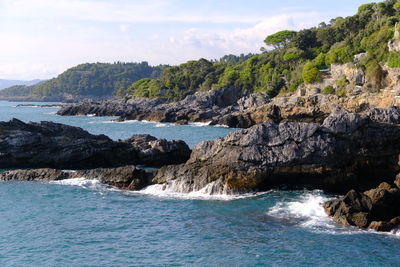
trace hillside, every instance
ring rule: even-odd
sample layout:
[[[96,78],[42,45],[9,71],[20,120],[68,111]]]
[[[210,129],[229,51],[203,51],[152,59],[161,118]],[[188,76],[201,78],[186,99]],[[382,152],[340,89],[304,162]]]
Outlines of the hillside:
[[[272,97],[285,92],[293,92],[308,85],[321,82],[323,77],[328,76],[331,66],[348,64],[353,64],[354,59],[357,54],[357,68],[365,74],[365,87],[373,91],[384,87],[383,79],[385,74],[385,66],[392,68],[400,67],[400,51],[399,36],[393,34],[396,23],[400,21],[400,1],[394,0],[389,0],[379,3],[366,4],[359,7],[357,14],[346,18],[338,17],[331,20],[328,24],[323,22],[316,27],[299,31],[282,31],[265,38],[266,48],[261,48],[262,53],[251,57],[243,61],[222,61],[214,62],[203,59],[164,69],[159,78],[139,80],[121,93],[127,96],[136,96],[154,98],[161,97],[173,100],[179,100],[197,91],[216,90],[226,87],[234,87],[244,90],[263,93]],[[324,92],[345,95],[345,87],[349,82],[344,75],[332,85],[322,88]],[[392,45],[387,46],[390,40]]]
[[[13,86],[18,85],[28,85],[26,86],[34,85],[42,81],[40,80],[16,80],[0,79],[0,90]]]
[[[0,91],[0,98],[17,99],[48,100],[70,100],[88,97],[93,98],[106,98],[114,95],[116,91],[120,90],[129,86],[134,82],[143,78],[155,78],[159,76],[163,66],[150,66],[147,62],[135,63],[122,63],[118,62],[113,64],[103,63],[82,64],[69,69],[61,74],[57,77],[36,85],[31,86],[19,85],[8,88]]]

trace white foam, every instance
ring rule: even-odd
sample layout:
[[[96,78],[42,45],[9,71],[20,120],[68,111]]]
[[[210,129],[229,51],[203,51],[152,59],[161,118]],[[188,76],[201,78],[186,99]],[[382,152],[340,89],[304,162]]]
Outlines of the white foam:
[[[209,122],[193,122],[187,123],[191,126],[200,127],[210,126],[210,125],[212,121],[207,121]]]
[[[322,203],[330,199],[322,195],[321,191],[315,190],[317,191],[308,192],[300,196],[299,198],[292,201],[285,201],[279,202],[267,211],[268,215],[284,219],[295,219],[301,221],[300,225],[306,227],[312,228],[318,226],[324,226],[332,229],[332,222],[323,209]]]
[[[88,114],[85,116],[90,117],[95,117],[97,115],[95,114]]]
[[[168,123],[157,123],[156,122],[155,127],[168,127],[171,125]]]
[[[76,186],[81,187],[86,189],[97,190],[101,191],[113,189],[114,190],[111,186],[102,183],[98,180],[94,180],[96,179],[91,180],[84,178],[75,178],[71,179],[68,179],[56,181],[52,181],[49,183],[54,184],[72,186]]]
[[[217,125],[213,125],[213,127],[226,128],[230,128],[230,127],[226,125],[216,124]]]
[[[215,182],[213,182],[198,190],[187,193],[178,192],[174,190],[174,186],[170,186],[163,184],[151,185],[140,191],[134,192],[137,193],[146,195],[150,195],[162,198],[190,199],[213,200],[218,200],[227,201],[258,196],[266,193],[267,192],[257,193],[242,194],[238,195],[232,194],[227,194],[219,192],[214,194],[213,189]]]

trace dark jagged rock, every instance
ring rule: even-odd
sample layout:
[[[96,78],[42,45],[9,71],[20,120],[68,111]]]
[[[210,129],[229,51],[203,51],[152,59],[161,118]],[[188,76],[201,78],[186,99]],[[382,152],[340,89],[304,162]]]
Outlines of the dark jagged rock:
[[[152,175],[151,172],[147,172],[142,169],[139,169],[134,166],[127,166],[125,167],[102,169],[85,170],[74,173],[73,172],[71,176],[78,178],[82,177],[88,179],[94,179],[98,180],[102,183],[117,187],[121,189],[130,190],[139,190],[151,184]]]
[[[187,161],[190,155],[191,151],[185,142],[178,140],[168,141],[164,139],[158,139],[150,135],[145,134],[143,135],[135,135],[129,139],[123,141],[132,145],[137,152],[136,154],[142,164],[147,165],[159,166],[168,165],[172,160],[177,164],[183,163]]]
[[[150,141],[142,139],[140,147],[136,145],[143,136],[135,136],[126,141],[114,141],[104,135],[93,135],[79,128],[51,122],[31,123],[25,123],[15,119],[8,122],[0,122],[0,168],[6,169],[15,168],[39,168],[44,167],[70,169],[84,169],[100,167],[114,167],[130,164],[154,166],[160,166],[164,164],[178,164],[186,161],[190,155],[190,151],[187,145],[182,141],[175,141],[157,140],[152,136]],[[131,141],[136,139],[136,143]]]
[[[70,173],[59,170],[47,168],[41,168],[43,169],[23,170],[16,170],[8,171],[0,173],[0,181],[55,181],[67,179],[70,177]]]
[[[396,124],[400,124],[400,107],[394,106],[392,107],[387,108],[389,109],[384,109],[374,108],[370,110],[368,110],[367,115],[369,117],[373,120],[379,122],[383,123]]]
[[[372,205],[371,199],[367,196],[354,190],[350,190],[344,197],[340,199],[326,202],[324,205],[325,210],[328,215],[333,217],[334,220],[339,223],[345,225],[354,225],[362,228],[366,228],[369,224],[371,222],[369,213],[371,209]]]
[[[399,188],[393,187],[387,183],[382,183],[376,188],[363,193],[353,190],[349,191],[344,197],[338,199],[325,202],[323,205],[327,214],[333,218],[337,223],[371,229],[378,231],[390,231],[396,226],[400,225],[400,193]]]
[[[225,88],[220,90],[213,90],[206,92],[198,92],[193,95],[189,95],[183,100],[176,102],[166,102],[166,100],[158,99],[147,100],[145,99],[137,99],[126,101],[122,101],[112,100],[100,102],[84,102],[74,105],[67,106],[58,111],[57,115],[83,115],[94,114],[98,116],[120,116],[119,121],[128,120],[144,120],[162,122],[171,122],[181,124],[186,124],[189,122],[213,122],[213,124],[222,124],[227,119],[221,120],[224,116],[240,111],[240,109],[247,108],[257,105],[266,104],[267,98],[260,96],[247,96],[247,92],[234,88]],[[253,121],[242,125],[247,128],[249,124],[253,125]],[[240,125],[231,122],[230,126],[235,127]]]
[[[123,166],[125,167],[111,168],[104,168],[72,172],[46,168],[44,169],[20,170],[16,170],[0,173],[0,181],[55,181],[78,178],[93,179],[99,180],[101,183],[127,190],[139,190],[151,184],[152,172],[147,172],[134,166]]]
[[[231,133],[225,138],[200,143],[193,149],[190,159],[184,164],[176,166],[169,166],[161,168],[154,179],[158,183],[173,183],[178,186],[176,190],[188,192],[200,189],[211,183],[221,191],[233,193],[263,190],[278,186],[319,188],[335,192],[344,192],[352,188],[360,190],[365,190],[372,187],[385,176],[389,182],[399,170],[398,161],[398,156],[400,152],[400,127],[396,125],[376,122],[364,115],[359,115],[337,108],[322,124],[289,122],[280,124],[270,123],[265,123],[243,130]]]

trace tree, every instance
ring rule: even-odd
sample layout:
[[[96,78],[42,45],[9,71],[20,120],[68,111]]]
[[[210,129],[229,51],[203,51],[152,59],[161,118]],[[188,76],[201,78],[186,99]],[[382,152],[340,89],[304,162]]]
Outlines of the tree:
[[[296,37],[296,32],[294,31],[284,30],[268,36],[265,38],[264,43],[269,46],[273,46],[274,48],[278,48],[283,46],[287,44],[295,35]]]
[[[393,7],[396,11],[400,11],[400,0],[398,0],[394,5]]]
[[[297,48],[291,48],[287,50],[283,57],[284,60],[286,61],[290,61],[298,59],[303,55],[304,51],[301,50]]]
[[[304,30],[302,30],[297,33],[292,39],[292,41],[295,47],[300,49],[305,50],[310,48],[315,47],[320,45],[318,41],[316,36],[316,32],[312,30],[308,29]]]
[[[316,67],[321,69],[326,67],[325,56],[325,54],[324,53],[321,53],[314,59],[314,63]]]

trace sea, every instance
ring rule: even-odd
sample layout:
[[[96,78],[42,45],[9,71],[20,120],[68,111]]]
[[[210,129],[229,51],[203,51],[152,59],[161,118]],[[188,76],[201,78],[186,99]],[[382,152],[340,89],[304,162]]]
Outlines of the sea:
[[[206,190],[185,194],[163,191],[157,186],[151,186],[139,192],[124,191],[102,184],[97,180],[74,179],[54,182],[0,182],[0,266],[225,266],[400,266],[400,230],[389,233],[380,233],[336,225],[323,211],[320,203],[335,197],[318,190],[302,190],[294,191],[272,190],[255,194],[237,195],[209,195]],[[210,126],[206,124],[193,124],[181,126],[165,123],[131,121],[115,122],[115,117],[78,116],[70,117],[56,116],[57,107],[48,108],[40,107],[40,103],[24,103],[0,101],[0,122],[16,118],[26,122],[51,121],[80,127],[94,134],[104,134],[115,140],[128,138],[134,134],[150,134],[160,138],[185,140],[191,147],[202,141],[223,137],[236,129]],[[35,106],[18,106],[18,104],[31,104]]]

